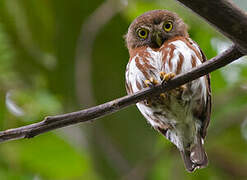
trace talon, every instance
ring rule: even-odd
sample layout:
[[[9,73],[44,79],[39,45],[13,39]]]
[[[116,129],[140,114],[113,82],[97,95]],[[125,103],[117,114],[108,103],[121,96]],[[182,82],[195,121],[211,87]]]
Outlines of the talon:
[[[170,93],[174,96],[180,97],[182,93],[183,94],[185,92],[187,87],[185,86],[187,85],[183,85],[181,86],[180,86],[172,90],[170,90]]]
[[[172,79],[172,78],[176,76],[176,74],[174,73],[169,73],[165,74],[163,81],[164,79],[164,81],[168,81]]]
[[[159,83],[155,78],[151,77],[149,80],[145,80],[144,82],[147,87],[150,87],[158,84]]]
[[[178,87],[178,90],[182,92],[183,91],[186,89],[186,85],[180,85],[182,86]]]
[[[152,77],[150,78],[150,82],[154,85],[158,84],[158,81]]]
[[[166,94],[165,93],[161,93],[160,96],[162,99],[166,99]]]
[[[151,83],[149,80],[145,80],[144,82],[147,87],[150,87]]]
[[[163,80],[164,80],[164,78],[166,74],[166,73],[162,71],[163,72],[158,73],[160,74],[160,79]]]
[[[182,92],[186,90],[186,86],[185,85],[181,85],[183,86],[180,86],[174,89],[177,91],[181,93]]]

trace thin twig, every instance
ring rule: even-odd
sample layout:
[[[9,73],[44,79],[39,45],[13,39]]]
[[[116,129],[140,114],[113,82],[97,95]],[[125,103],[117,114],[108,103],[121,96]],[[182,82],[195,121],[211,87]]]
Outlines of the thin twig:
[[[168,82],[156,86],[152,88],[147,88],[136,93],[132,95],[125,96],[121,98],[93,107],[83,110],[66,114],[54,116],[50,116],[46,117],[43,121],[29,125],[18,128],[8,130],[0,132],[0,142],[16,139],[25,138],[30,138],[43,133],[56,129],[78,123],[92,120],[117,111],[126,107],[134,104],[147,98],[175,88],[198,78],[209,73],[230,63],[244,55],[238,50],[238,48],[234,45],[228,49],[228,50],[197,67],[192,69],[186,73],[177,75],[177,76]]]

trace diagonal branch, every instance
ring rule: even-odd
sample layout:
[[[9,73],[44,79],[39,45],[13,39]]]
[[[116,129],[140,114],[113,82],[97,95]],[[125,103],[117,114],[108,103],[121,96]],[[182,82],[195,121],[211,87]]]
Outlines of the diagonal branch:
[[[93,107],[83,110],[66,114],[46,117],[43,121],[29,125],[18,128],[8,130],[0,132],[0,142],[16,139],[25,138],[30,138],[35,136],[52,130],[79,123],[89,121],[120,110],[130,105],[132,105],[147,98],[151,96],[158,95],[159,93],[173,89],[179,86],[196,79],[230,63],[237,59],[243,55],[234,44],[233,46],[221,54],[217,56],[197,67],[192,69],[188,72],[183,74],[178,75],[167,83],[158,85],[152,88],[147,88],[136,93],[132,95],[127,96]]]
[[[242,49],[240,50],[246,54],[247,54],[247,12],[242,11],[242,10],[233,3],[232,0],[177,0],[186,6],[205,19],[211,24],[215,26],[220,32],[230,39],[237,45]]]
[[[97,106],[87,109],[79,111],[61,115],[47,117],[43,121],[26,126],[21,127],[0,132],[0,142],[10,140],[22,138],[30,138],[48,131],[78,123],[92,120],[117,111],[123,108],[141,101],[150,96],[156,95],[162,92],[170,90],[188,82],[196,79],[232,62],[243,55],[243,53],[247,54],[247,14],[234,5],[230,0],[207,0],[209,1],[201,0],[194,1],[188,0],[176,0],[184,4],[203,17],[209,22],[217,27],[223,34],[229,38],[236,44],[223,53],[215,57],[199,66],[184,74],[177,75],[174,79],[165,84],[158,85],[150,89],[148,88],[132,95],[123,97]]]

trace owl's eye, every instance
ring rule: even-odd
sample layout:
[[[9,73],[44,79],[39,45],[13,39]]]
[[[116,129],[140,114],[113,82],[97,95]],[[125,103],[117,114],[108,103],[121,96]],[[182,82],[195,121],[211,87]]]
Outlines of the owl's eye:
[[[149,31],[148,30],[144,28],[141,28],[137,30],[137,35],[142,39],[146,39],[148,35]]]
[[[173,25],[171,21],[167,21],[169,22],[165,22],[163,26],[163,29],[167,32],[171,31],[173,27]]]

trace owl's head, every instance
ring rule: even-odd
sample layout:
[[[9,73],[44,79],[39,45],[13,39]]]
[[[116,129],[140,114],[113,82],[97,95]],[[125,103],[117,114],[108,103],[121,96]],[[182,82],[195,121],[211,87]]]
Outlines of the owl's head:
[[[147,46],[153,48],[157,48],[161,47],[163,43],[167,40],[172,38],[176,36],[181,36],[188,37],[187,26],[183,21],[182,19],[178,17],[178,15],[172,12],[165,10],[154,10],[145,13],[138,17],[133,21],[129,27],[128,32],[125,37],[126,39],[127,46],[129,50],[138,47],[143,46]]]

